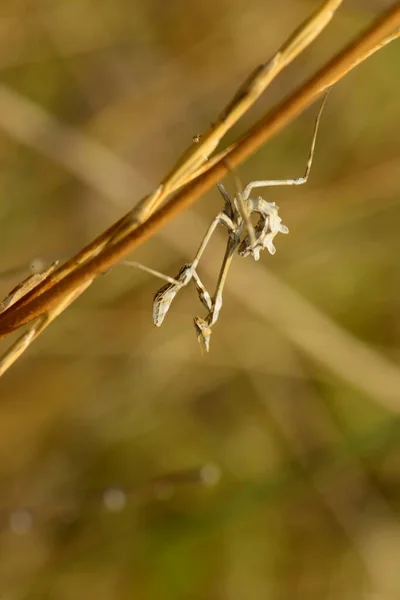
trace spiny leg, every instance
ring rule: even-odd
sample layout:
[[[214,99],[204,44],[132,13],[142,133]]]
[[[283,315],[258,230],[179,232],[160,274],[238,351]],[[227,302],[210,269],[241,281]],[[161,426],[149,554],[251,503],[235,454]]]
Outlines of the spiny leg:
[[[180,270],[176,277],[174,283],[168,283],[158,290],[154,297],[153,304],[153,321],[156,326],[161,326],[162,323],[168,311],[173,300],[180,289],[189,282],[192,276],[190,264],[185,264]]]
[[[218,224],[224,224],[228,229],[228,231],[235,231],[236,227],[233,221],[225,212],[220,212],[214,219],[207,231],[203,239],[192,263],[186,264],[183,266],[174,281],[164,286],[156,293],[153,303],[153,321],[156,326],[161,326],[173,300],[180,289],[188,284],[192,278],[194,279],[200,299],[209,310],[211,306],[211,299],[205,287],[202,283],[197,273],[196,268],[207,245]]]
[[[235,235],[234,237],[230,237],[228,241],[226,250],[217,283],[215,292],[212,301],[212,307],[205,319],[198,317],[194,317],[194,322],[197,338],[203,349],[207,352],[209,351],[210,343],[210,339],[212,331],[212,327],[218,319],[222,304],[222,298],[223,290],[231,263],[240,242],[240,235]]]
[[[159,278],[164,280],[168,283],[162,287],[157,293],[157,303],[153,303],[153,320],[156,325],[161,324],[170,305],[177,292],[186,280],[188,276],[188,265],[184,265],[179,272],[175,279],[160,272],[135,261],[125,260],[120,263],[121,264],[134,267]]]
[[[255,232],[254,227],[251,221],[250,213],[246,205],[245,200],[243,194],[243,186],[236,172],[231,169],[227,161],[224,161],[234,178],[237,192],[235,198],[237,206],[232,207],[232,211],[237,210],[246,227],[251,245],[255,246],[257,241]],[[221,192],[225,199],[225,201],[227,197],[231,204],[229,197],[222,185],[223,184],[217,184]]]
[[[210,240],[218,224],[224,225],[228,230],[229,233],[235,233],[237,228],[232,218],[223,211],[216,216],[211,224],[204,237],[202,241],[194,259],[192,263],[192,268],[195,270],[204,252],[206,247]]]
[[[200,300],[209,312],[212,308],[212,301],[211,297],[209,293],[202,282],[195,269],[192,274],[193,280],[196,286],[197,292]]]
[[[213,299],[213,307],[210,313],[211,320],[210,321],[210,325],[214,325],[218,319],[219,315],[222,305],[222,295],[228,272],[233,258],[238,246],[239,238],[234,239],[229,239],[227,248],[219,275],[215,292]]]
[[[246,236],[241,243],[238,250],[238,254],[243,257],[251,254],[256,261],[259,260],[261,250],[267,248],[271,254],[275,254],[275,247],[273,243],[274,237],[280,232],[286,234],[289,232],[287,226],[283,225],[278,212],[279,207],[275,203],[271,203],[260,197],[256,199],[248,199],[247,203],[251,214],[255,213],[259,215],[259,219],[255,227],[255,231],[257,235],[257,243],[254,247],[250,243],[249,236]]]
[[[230,236],[240,236],[241,232],[241,224],[238,218],[240,216],[233,205],[229,195],[222,183],[217,183],[217,187],[221,194],[225,202],[224,208],[218,217],[222,218],[221,224],[225,225]],[[193,272],[193,279],[195,282],[200,300],[205,306],[210,313],[213,309],[213,301],[198,275],[196,269]],[[205,247],[203,244],[200,248],[193,264],[196,267],[199,261],[201,255]]]
[[[165,316],[169,309],[171,303],[179,289],[187,284],[193,276],[197,288],[200,299],[209,311],[211,308],[211,298],[201,281],[195,270],[196,267],[215,228],[218,223],[223,222],[229,229],[233,227],[233,223],[225,213],[220,213],[214,220],[202,241],[193,263],[184,265],[175,278],[170,277],[160,272],[135,261],[124,260],[120,263],[127,266],[132,266],[166,281],[167,285],[163,286],[157,293],[154,300],[153,311],[153,319],[156,325],[160,326]]]
[[[312,141],[308,160],[304,176],[296,178],[279,180],[263,180],[250,182],[245,188],[243,192],[243,198],[245,202],[247,201],[253,188],[275,186],[280,186],[301,185],[307,182],[310,173],[313,160],[317,134],[322,113],[330,90],[328,89],[322,102],[315,121]]]

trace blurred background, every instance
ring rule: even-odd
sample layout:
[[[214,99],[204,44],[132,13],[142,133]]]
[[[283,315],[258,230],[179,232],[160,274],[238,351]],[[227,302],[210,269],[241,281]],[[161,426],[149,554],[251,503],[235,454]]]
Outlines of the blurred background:
[[[148,274],[120,265],[100,279],[37,340],[0,382],[0,600],[45,599],[241,600],[348,599],[383,600],[400,598],[400,364],[400,253],[399,44],[395,42],[360,66],[333,89],[322,117],[312,173],[307,186],[268,190],[268,200],[276,201],[291,235],[276,237],[277,255],[263,254],[259,263],[237,257],[230,272],[219,322],[215,326],[209,355],[201,355],[191,319],[204,312],[192,288],[181,291],[160,330],[152,324],[152,297],[162,283]],[[142,195],[153,189],[197,133],[204,132],[255,65],[265,61],[320,1],[313,0],[202,0],[113,0],[2,0],[0,7],[0,203],[1,297],[39,265],[70,257],[127,211]],[[277,79],[248,115],[226,137],[231,142],[371,22],[390,2],[379,0],[347,0],[321,37]],[[208,224],[223,204],[214,190],[135,253],[131,258],[172,276],[193,257]],[[304,172],[317,108],[315,104],[236,172],[245,183],[255,179],[298,177]],[[198,270],[211,291],[220,265],[226,236],[219,230]],[[232,176],[223,181],[231,192],[236,190]],[[2,352],[10,343],[10,338],[0,342]]]

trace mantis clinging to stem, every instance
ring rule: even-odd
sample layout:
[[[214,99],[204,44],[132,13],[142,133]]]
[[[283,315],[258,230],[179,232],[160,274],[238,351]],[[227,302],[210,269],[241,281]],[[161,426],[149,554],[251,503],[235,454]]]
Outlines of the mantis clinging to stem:
[[[164,200],[175,191],[194,179],[209,166],[209,158],[217,148],[223,137],[244,114],[249,110],[278,74],[296,58],[321,32],[327,25],[344,0],[327,0],[295,30],[273,56],[266,62],[258,65],[239,88],[231,100],[218,116],[215,121],[204,134],[194,136],[193,143],[182,155],[173,168],[150,195],[146,197],[134,208],[121,230],[117,232],[115,239],[119,238],[125,226],[131,227],[140,223],[157,209]]]
[[[178,291],[193,279],[200,299],[208,312],[205,318],[195,316],[194,323],[198,339],[204,349],[209,350],[212,327],[218,319],[222,304],[223,289],[231,262],[236,253],[243,258],[250,255],[257,261],[260,257],[261,250],[267,249],[270,254],[275,254],[274,237],[280,232],[286,234],[290,231],[282,222],[278,214],[279,207],[273,202],[269,202],[260,196],[255,199],[250,197],[253,189],[264,187],[301,185],[307,182],[313,161],[316,139],[321,116],[327,98],[326,94],[316,117],[310,151],[305,173],[302,177],[279,180],[260,180],[252,181],[242,189],[238,189],[237,193],[232,200],[221,183],[217,184],[225,202],[223,210],[214,218],[203,239],[192,263],[185,264],[173,280],[168,279],[168,283],[155,294],[153,306],[153,319],[156,326],[161,325]],[[227,245],[214,294],[211,296],[203,284],[197,272],[197,267],[206,247],[218,225],[224,226],[228,233]],[[258,215],[258,220],[254,228],[249,218],[254,214]]]

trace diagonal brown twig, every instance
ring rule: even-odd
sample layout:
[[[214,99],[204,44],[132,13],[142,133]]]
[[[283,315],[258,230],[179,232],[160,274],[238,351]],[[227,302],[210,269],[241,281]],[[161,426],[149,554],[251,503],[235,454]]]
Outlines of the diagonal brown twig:
[[[193,143],[181,157],[156,190],[137,205],[131,215],[134,224],[140,224],[159,207],[164,200],[172,193],[187,183],[193,178],[193,174],[204,164],[215,150],[223,137],[242,116],[247,112],[278,74],[296,58],[322,31],[326,27],[343,0],[326,0],[319,8],[296,29],[271,59],[257,67],[250,75],[242,85],[229,103],[206,132],[202,135],[197,136]]]
[[[55,306],[39,316],[28,329],[14,343],[4,354],[0,359],[0,376],[20,357],[34,340],[47,328],[50,323],[74,301],[78,297],[87,289],[91,283],[90,279],[71,292],[65,295]]]

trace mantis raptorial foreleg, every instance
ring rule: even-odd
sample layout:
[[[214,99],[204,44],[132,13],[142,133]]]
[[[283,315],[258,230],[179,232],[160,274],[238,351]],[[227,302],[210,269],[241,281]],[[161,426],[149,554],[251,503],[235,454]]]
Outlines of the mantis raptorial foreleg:
[[[193,262],[184,265],[175,278],[171,278],[137,263],[129,263],[168,281],[155,295],[153,305],[153,319],[156,326],[161,325],[178,291],[192,280],[196,286],[199,297],[208,312],[205,318],[195,316],[194,323],[198,339],[204,349],[209,350],[212,328],[218,319],[222,304],[223,291],[228,271],[235,253],[243,257],[251,254],[255,260],[259,259],[261,250],[267,249],[271,254],[275,254],[274,237],[279,233],[288,233],[288,229],[282,222],[278,212],[278,206],[273,202],[269,202],[260,197],[255,199],[250,197],[252,190],[257,187],[284,185],[300,185],[307,182],[313,162],[317,134],[321,116],[326,100],[326,94],[316,117],[309,155],[304,175],[298,178],[279,180],[262,180],[252,181],[243,190],[236,175],[237,193],[231,200],[222,183],[217,184],[225,202],[224,209],[215,217],[202,240]],[[228,240],[214,295],[210,296],[197,272],[199,262],[214,232],[218,225],[223,225],[228,231]],[[251,217],[254,213],[260,217],[254,227],[251,221]],[[244,230],[245,236],[241,237]]]
[[[207,231],[203,239],[192,263],[185,264],[181,269],[173,282],[165,285],[156,293],[153,303],[153,320],[156,326],[161,325],[168,311],[173,300],[180,289],[188,284],[192,278],[196,285],[200,299],[207,308],[211,307],[211,299],[205,287],[202,283],[196,271],[198,264],[216,228],[219,224],[224,225],[229,231],[233,231],[235,227],[234,223],[230,217],[225,213],[221,211],[214,219]]]
[[[196,286],[199,297],[204,306],[211,312],[213,304],[210,296],[199,276],[196,269],[201,258],[216,228],[219,224],[224,225],[230,233],[235,230],[235,225],[229,213],[228,208],[230,204],[229,196],[224,196],[226,203],[225,210],[217,215],[211,224],[202,240],[198,250],[192,263],[185,264],[180,270],[175,278],[170,277],[162,273],[135,261],[122,261],[122,265],[133,266],[159,278],[166,280],[168,283],[159,289],[154,298],[153,305],[153,320],[156,326],[161,325],[168,311],[173,300],[180,289],[185,286],[193,279]]]
[[[231,263],[240,242],[240,233],[229,238],[225,254],[219,275],[215,292],[212,299],[212,305],[206,318],[198,317],[194,317],[194,323],[197,336],[199,342],[206,352],[209,352],[210,343],[210,339],[212,331],[212,327],[218,319],[223,300],[222,299],[223,290]]]

